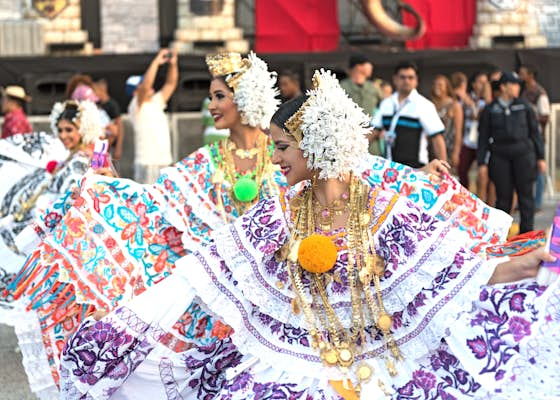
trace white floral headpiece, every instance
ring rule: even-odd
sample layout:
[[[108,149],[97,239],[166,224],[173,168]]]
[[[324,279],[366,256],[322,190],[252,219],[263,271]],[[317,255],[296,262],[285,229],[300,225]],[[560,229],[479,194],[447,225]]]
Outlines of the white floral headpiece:
[[[276,86],[277,74],[268,70],[267,64],[261,59],[257,57],[255,53],[251,52],[246,59],[242,59],[238,53],[223,53],[207,56],[206,61],[212,74],[216,76],[226,73],[226,83],[232,89],[234,94],[233,99],[241,115],[242,123],[250,126],[265,129],[269,127],[271,118],[281,102],[277,97],[279,92]]]
[[[313,88],[306,93],[309,97],[296,113],[286,122],[286,126],[292,135],[298,140],[300,149],[302,149],[307,160],[307,167],[312,170],[319,170],[319,179],[341,178],[356,169],[368,152],[368,142],[366,136],[369,132],[369,119],[359,106],[350,99],[332,72],[322,69],[315,72],[313,78]]]
[[[54,104],[49,118],[52,132],[56,135],[59,132],[57,126],[59,118],[69,104],[77,104],[78,108],[78,113],[72,122],[76,123],[79,127],[78,131],[82,137],[82,142],[85,144],[89,144],[93,143],[103,135],[103,130],[101,124],[101,117],[97,106],[92,102],[88,100],[79,102],[75,101],[58,102]]]

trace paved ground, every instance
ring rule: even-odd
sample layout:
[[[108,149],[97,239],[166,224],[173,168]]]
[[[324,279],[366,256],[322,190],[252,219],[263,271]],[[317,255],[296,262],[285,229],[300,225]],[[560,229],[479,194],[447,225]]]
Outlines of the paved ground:
[[[6,325],[0,324],[0,399],[5,400],[31,400],[35,398],[29,390],[24,370],[21,364],[21,355],[15,351],[17,345],[17,341],[13,329]]]
[[[30,400],[35,398],[28,388],[26,377],[21,364],[21,356],[16,350],[17,346],[16,339],[12,328],[6,325],[0,324],[0,400]],[[558,203],[560,200],[560,195],[553,199],[547,199],[542,211],[535,216],[535,229],[544,229],[550,224]]]

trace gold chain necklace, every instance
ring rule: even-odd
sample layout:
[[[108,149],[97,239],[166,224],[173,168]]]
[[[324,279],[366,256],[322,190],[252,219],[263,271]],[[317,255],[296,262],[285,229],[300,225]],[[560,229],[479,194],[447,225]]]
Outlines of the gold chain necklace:
[[[359,394],[362,384],[372,379],[373,373],[372,367],[364,361],[354,366],[356,355],[363,351],[366,338],[365,327],[371,325],[377,327],[383,335],[386,349],[385,364],[391,377],[397,374],[394,361],[402,358],[391,333],[392,319],[385,310],[381,293],[380,280],[385,268],[383,259],[375,253],[369,225],[371,219],[368,208],[369,192],[370,188],[357,178],[351,177],[348,208],[350,212],[347,223],[348,262],[347,267],[348,282],[352,308],[351,330],[345,329],[328,299],[324,274],[310,273],[303,270],[292,250],[287,262],[289,276],[296,294],[297,308],[303,310],[304,316],[310,328],[309,332],[312,338],[312,346],[317,349],[325,365],[338,368],[345,376],[344,383],[345,388],[349,388],[348,375],[351,371],[357,380],[354,390]],[[293,202],[299,206],[294,221],[295,228],[292,233],[291,247],[300,241],[302,235],[311,236],[315,231],[312,191],[309,187],[302,195],[303,199]],[[302,276],[306,272],[309,276],[312,302],[308,302]],[[379,387],[387,394],[383,381],[378,381]],[[372,281],[375,288],[375,297],[371,288]]]
[[[232,141],[228,139],[227,144],[227,148],[228,152],[232,153],[232,152],[239,158],[244,160],[245,159],[251,159],[255,157],[259,152],[260,150],[258,142],[257,142],[253,148],[249,149],[242,149],[238,148],[236,144]]]
[[[313,208],[316,222],[322,231],[331,231],[333,227],[335,218],[341,215],[348,210],[349,203],[348,200],[350,195],[346,192],[342,194],[341,199],[334,200],[331,204],[323,205],[316,199],[313,199]]]
[[[257,143],[257,147],[249,150],[250,153],[255,153],[257,157],[254,168],[240,173],[237,171],[232,151],[236,148],[234,143],[228,138],[223,139],[220,143],[218,150],[219,154],[219,158],[213,178],[212,182],[217,188],[218,207],[224,220],[227,221],[227,216],[221,195],[222,185],[224,180],[230,183],[226,189],[230,200],[238,215],[242,215],[259,200],[259,192],[263,184],[265,177],[271,169],[269,166],[270,162],[270,157],[268,149],[268,139],[264,134],[259,136]]]

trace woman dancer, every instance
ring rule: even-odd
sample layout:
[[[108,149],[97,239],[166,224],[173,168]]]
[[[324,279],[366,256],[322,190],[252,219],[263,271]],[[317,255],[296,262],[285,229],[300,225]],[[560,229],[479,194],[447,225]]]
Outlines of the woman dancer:
[[[1,212],[4,217],[0,221],[1,238],[0,251],[4,266],[10,266],[12,276],[23,263],[31,243],[38,244],[32,239],[38,234],[50,231],[58,222],[69,206],[72,189],[82,177],[88,168],[91,155],[90,145],[101,135],[101,127],[97,122],[98,116],[95,104],[87,102],[79,103],[72,101],[54,105],[50,118],[52,132],[59,137],[40,133],[32,133],[3,141],[0,145],[0,153],[6,158],[1,167],[5,176],[10,178],[11,184],[4,185],[2,191],[2,207]]]
[[[231,134],[229,138],[202,148],[175,165],[164,169],[157,185],[140,185],[128,180],[113,179],[92,175],[83,180],[76,200],[57,228],[31,255],[11,287],[15,296],[22,296],[31,309],[39,316],[43,341],[36,350],[51,367],[27,371],[29,377],[39,374],[44,381],[50,381],[51,392],[56,393],[58,362],[59,353],[69,333],[73,332],[82,318],[91,311],[108,312],[120,302],[133,297],[169,274],[176,260],[195,244],[205,239],[210,231],[234,219],[261,198],[277,194],[286,181],[269,160],[272,153],[271,141],[264,133],[277,106],[274,74],[268,71],[266,64],[252,53],[245,59],[235,52],[207,57],[207,61],[212,77],[210,91],[211,101],[210,108],[218,126],[230,129]]]
[[[558,285],[545,289],[529,283],[493,287],[481,285],[513,281],[534,276],[540,259],[553,260],[541,250],[510,260],[483,261],[464,247],[468,236],[447,222],[439,222],[403,197],[362,180],[358,161],[367,153],[367,117],[349,100],[332,74],[321,72],[316,75],[316,88],[307,96],[285,104],[274,116],[271,131],[276,146],[273,161],[280,166],[291,186],[308,181],[303,189],[263,200],[237,221],[214,232],[212,242],[178,261],[175,274],[100,320],[87,319],[69,340],[61,360],[63,398],[204,398],[290,398],[336,399],[468,397],[517,388],[531,394],[534,371],[527,353],[556,323],[552,313]],[[558,348],[549,356],[545,353],[558,343],[543,340],[543,363],[557,359]],[[541,377],[558,389],[556,368]],[[187,335],[179,336],[173,332],[178,325]],[[514,375],[519,367],[526,375]]]

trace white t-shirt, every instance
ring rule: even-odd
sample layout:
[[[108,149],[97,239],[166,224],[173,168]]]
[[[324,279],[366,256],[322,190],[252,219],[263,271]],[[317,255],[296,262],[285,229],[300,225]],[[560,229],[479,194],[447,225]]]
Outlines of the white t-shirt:
[[[391,160],[418,168],[428,163],[428,137],[444,133],[445,128],[432,102],[421,95],[414,88],[406,99],[399,103],[397,92],[382,101],[378,111],[374,116],[372,124],[375,129],[384,130],[387,138],[393,136],[393,140],[391,152]]]
[[[170,132],[168,119],[165,113],[166,104],[160,91],[153,95],[149,101],[145,101],[138,110],[138,101],[136,95],[131,101],[128,108],[128,112],[131,118],[135,135],[135,163],[145,165],[170,165],[172,161],[170,139]]]

